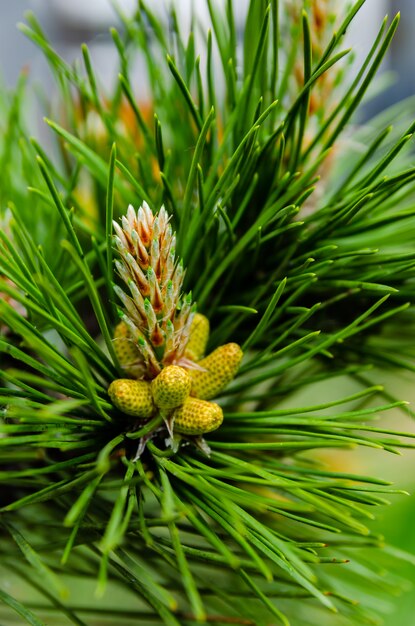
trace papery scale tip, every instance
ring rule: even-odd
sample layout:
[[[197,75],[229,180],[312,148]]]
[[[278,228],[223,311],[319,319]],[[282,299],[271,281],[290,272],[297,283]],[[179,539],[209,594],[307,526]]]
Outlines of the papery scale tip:
[[[181,290],[185,272],[182,261],[176,259],[174,250],[176,241],[166,209],[162,206],[157,214],[153,215],[148,204],[144,201],[137,211],[129,204],[126,215],[121,218],[121,225],[114,222],[114,241],[120,257],[115,263],[118,274],[128,288],[129,295],[120,293],[120,287],[116,292],[125,307],[125,312],[148,343],[149,347],[153,346],[160,361],[158,365],[161,369],[166,361],[170,363],[183,356],[194,311],[192,307],[191,293],[182,297]],[[132,330],[137,342],[137,331]],[[151,363],[151,371],[154,372],[154,363]],[[144,348],[140,341],[140,350]]]

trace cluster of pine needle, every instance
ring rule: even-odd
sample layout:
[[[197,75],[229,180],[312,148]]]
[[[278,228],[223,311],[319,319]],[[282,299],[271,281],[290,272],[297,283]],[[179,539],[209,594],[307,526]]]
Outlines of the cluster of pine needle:
[[[50,134],[47,147],[31,137],[24,120],[27,103],[33,100],[33,87],[24,73],[13,93],[1,92],[0,189],[0,355],[0,622],[35,626],[156,624],[188,626],[198,623],[298,626],[376,624],[385,593],[393,591],[398,577],[384,574],[386,565],[397,569],[397,555],[371,527],[372,511],[395,491],[386,479],[353,473],[353,448],[378,449],[378,457],[412,445],[410,434],[388,430],[377,417],[398,406],[409,416],[411,409],[380,384],[386,370],[414,372],[415,349],[415,170],[409,141],[415,127],[405,102],[362,125],[358,113],[398,26],[399,17],[384,20],[361,68],[354,65],[352,52],[344,48],[344,35],[365,1],[250,0],[242,34],[235,24],[238,2],[205,0],[212,27],[205,33],[194,12],[190,34],[184,34],[174,7],[159,14],[141,0],[133,17],[118,14],[121,27],[110,31],[120,71],[111,89],[102,88],[85,44],[76,63],[70,65],[54,51],[36,18],[29,13],[20,29],[42,50],[56,81],[56,94],[45,112]],[[240,344],[245,355],[236,378],[214,400],[224,412],[223,426],[205,436],[210,453],[190,444],[171,449],[155,436],[136,458],[137,442],[151,426],[136,427],[115,408],[107,392],[111,382],[126,375],[117,359],[113,338],[120,310],[112,223],[145,201],[156,215],[164,204],[176,237],[176,251],[186,270],[183,288],[211,324],[208,352],[231,341]],[[336,450],[337,464],[323,463],[323,450]],[[145,60],[146,77],[136,75],[137,57]]]

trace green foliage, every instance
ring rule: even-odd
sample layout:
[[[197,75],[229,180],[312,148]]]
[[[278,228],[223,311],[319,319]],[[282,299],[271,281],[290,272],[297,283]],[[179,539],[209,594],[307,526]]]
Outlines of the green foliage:
[[[339,624],[376,623],[376,606],[387,589],[401,585],[381,578],[388,552],[375,558],[384,541],[371,527],[372,507],[385,504],[384,494],[400,493],[386,481],[322,463],[322,451],[328,448],[340,452],[361,446],[393,453],[412,445],[411,434],[387,429],[376,421],[379,414],[398,408],[412,416],[412,411],[375,380],[371,367],[413,371],[415,256],[411,248],[415,229],[415,171],[408,145],[414,129],[403,105],[359,128],[354,116],[390,44],[399,20],[385,20],[363,66],[356,72],[341,41],[364,0],[355,3],[334,28],[330,14],[323,29],[311,2],[250,1],[240,60],[232,0],[221,9],[207,0],[212,26],[198,57],[197,22],[185,42],[174,8],[169,15],[170,30],[141,0],[133,20],[120,14],[124,28],[110,31],[119,57],[119,80],[111,93],[102,91],[86,46],[82,47],[83,66],[69,66],[51,47],[33,14],[20,29],[43,50],[59,87],[62,107],[46,121],[57,140],[53,157],[26,133],[22,119],[26,80],[1,105],[8,113],[1,153],[2,215],[6,227],[0,238],[1,389],[0,396],[1,572],[12,572],[28,592],[25,597],[0,588],[0,600],[29,624],[153,623],[174,626],[204,623],[315,625],[327,614]],[[123,375],[113,349],[112,334],[118,319],[113,284],[112,218],[123,215],[129,202],[138,207],[144,199],[155,212],[164,202],[177,232],[177,249],[187,268],[186,286],[212,324],[211,349],[230,340],[242,343],[246,355],[237,378],[218,400],[226,413],[223,427],[209,435],[210,457],[190,445],[174,454],[160,438],[150,442],[139,460],[133,461],[139,440],[159,422],[137,426],[113,407],[106,392],[112,380]],[[138,54],[146,60],[151,101],[141,100],[133,66]],[[81,585],[89,590],[86,602],[73,602]]]

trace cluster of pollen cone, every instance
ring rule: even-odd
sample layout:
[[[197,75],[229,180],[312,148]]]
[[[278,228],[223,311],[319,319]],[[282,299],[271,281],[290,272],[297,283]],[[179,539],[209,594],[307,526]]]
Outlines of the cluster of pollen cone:
[[[153,215],[147,204],[143,204],[137,211],[130,205],[120,224],[114,222],[115,244],[119,254],[116,268],[125,288],[115,286],[115,290],[123,305],[121,320],[114,332],[114,348],[119,361],[126,374],[126,378],[114,380],[108,390],[112,403],[122,412],[137,419],[140,423],[158,415],[162,417],[170,435],[200,436],[218,428],[224,419],[221,407],[210,400],[219,394],[236,375],[242,356],[242,350],[237,344],[231,343],[221,346],[205,357],[205,352],[209,335],[209,322],[206,317],[196,312],[190,294],[184,295],[182,291],[184,272],[182,263],[177,261],[175,254],[175,239],[166,210],[162,207],[157,215]]]

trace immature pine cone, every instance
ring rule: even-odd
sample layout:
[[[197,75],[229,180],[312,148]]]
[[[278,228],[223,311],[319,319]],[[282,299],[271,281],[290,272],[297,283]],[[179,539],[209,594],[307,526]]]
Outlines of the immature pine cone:
[[[206,317],[194,311],[190,295],[182,297],[181,290],[184,274],[182,265],[176,261],[174,252],[175,240],[164,206],[155,217],[146,203],[136,212],[130,204],[126,217],[122,217],[122,227],[114,222],[116,244],[121,259],[115,263],[119,274],[128,289],[129,293],[116,286],[115,290],[125,307],[114,333],[115,351],[124,372],[136,380],[120,379],[112,382],[108,391],[113,404],[122,412],[136,418],[147,419],[158,413],[165,419],[167,430],[190,436],[199,436],[220,427],[224,413],[219,405],[208,400],[215,397],[229,384],[236,374],[242,358],[242,350],[236,343],[230,343],[219,347],[204,358],[209,336],[209,322]]]

